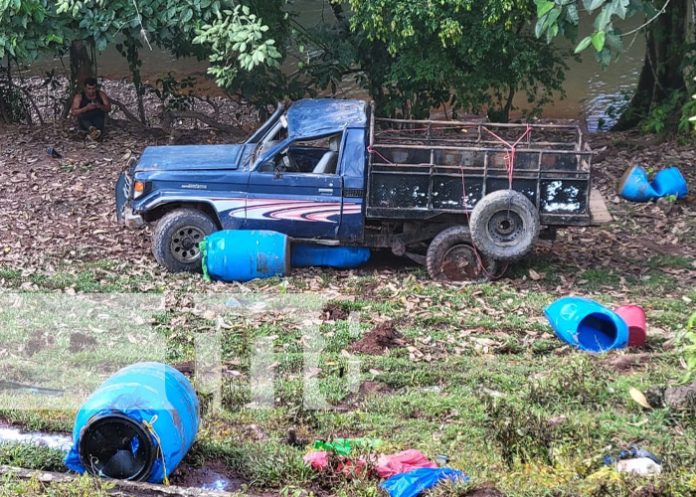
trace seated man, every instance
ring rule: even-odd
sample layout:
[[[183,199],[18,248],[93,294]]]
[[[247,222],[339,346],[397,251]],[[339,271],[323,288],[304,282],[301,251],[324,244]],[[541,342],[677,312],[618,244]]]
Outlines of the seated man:
[[[88,136],[93,140],[99,139],[104,131],[105,117],[111,109],[109,98],[104,92],[98,89],[96,79],[92,78],[88,78],[85,82],[83,91],[75,96],[73,100],[71,112],[78,120],[79,125],[81,129],[88,132]]]

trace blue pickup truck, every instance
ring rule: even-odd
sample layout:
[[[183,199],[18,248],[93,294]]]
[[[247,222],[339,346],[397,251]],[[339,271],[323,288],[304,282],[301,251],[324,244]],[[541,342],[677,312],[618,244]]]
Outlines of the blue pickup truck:
[[[576,126],[529,125],[383,119],[375,117],[371,106],[360,100],[309,99],[296,102],[287,109],[281,104],[267,122],[241,145],[148,146],[137,161],[121,174],[116,185],[117,218],[129,226],[153,225],[152,248],[157,261],[171,271],[190,271],[200,269],[199,242],[208,234],[221,229],[270,230],[284,233],[295,242],[385,248],[423,264],[432,278],[458,280],[494,275],[499,262],[517,260],[529,252],[538,237],[553,237],[558,226],[588,226],[607,214],[603,202],[591,188],[591,151]]]

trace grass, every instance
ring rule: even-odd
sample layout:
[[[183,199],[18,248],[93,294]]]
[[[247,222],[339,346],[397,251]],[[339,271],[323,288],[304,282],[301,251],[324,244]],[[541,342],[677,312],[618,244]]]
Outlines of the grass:
[[[70,392],[85,395],[110,371],[130,361],[151,357],[170,362],[193,361],[201,339],[217,340],[221,356],[222,386],[207,394],[200,378],[194,381],[200,392],[205,417],[198,440],[186,459],[193,466],[221,460],[248,484],[252,493],[270,491],[288,497],[323,495],[370,497],[380,495],[377,479],[317,476],[301,460],[312,440],[358,436],[382,439],[382,452],[416,448],[432,457],[446,453],[452,467],[461,469],[473,478],[470,483],[438,486],[430,495],[464,496],[473,489],[492,484],[509,497],[556,495],[630,496],[650,486],[651,495],[692,495],[696,490],[695,422],[658,405],[648,411],[630,399],[631,386],[645,392],[654,386],[675,384],[684,374],[673,339],[684,330],[688,314],[684,298],[696,302],[696,289],[685,289],[681,296],[662,296],[651,279],[665,266],[683,268],[684,260],[652,261],[645,280],[628,290],[618,276],[602,268],[584,271],[578,291],[612,306],[633,300],[646,308],[651,329],[649,344],[650,361],[638,369],[618,372],[607,365],[624,351],[597,358],[568,348],[554,337],[543,316],[543,308],[558,296],[559,268],[534,259],[515,269],[518,278],[476,285],[438,285],[426,280],[418,268],[380,273],[305,272],[283,280],[252,282],[239,293],[236,287],[221,287],[205,306],[197,293],[209,290],[190,275],[167,275],[151,287],[149,298],[165,297],[165,305],[141,314],[137,311],[149,300],[125,300],[112,307],[108,316],[82,308],[68,328],[37,311],[27,316],[8,305],[3,307],[3,346],[21,359],[3,363],[4,377],[49,386],[70,384]],[[101,261],[47,274],[26,274],[8,269],[0,271],[4,288],[18,290],[29,281],[32,299],[72,288],[78,295],[142,290],[142,280]],[[45,408],[46,399],[32,400],[29,394],[5,391],[0,397],[1,417],[30,429],[70,431],[74,409]],[[664,458],[666,473],[649,481],[624,476],[601,464],[602,455],[636,443]],[[376,356],[349,356],[345,350],[377,324],[393,319],[405,345]],[[61,470],[60,459],[46,448],[4,447],[0,452],[0,464]],[[34,483],[5,478],[0,484],[0,494],[44,495]],[[95,348],[70,353],[70,337],[77,329],[98,336]],[[324,321],[320,309],[329,300],[351,313],[349,320]],[[22,355],[37,329],[54,338],[47,350]],[[52,495],[75,495],[92,480],[80,479],[72,486],[58,487]],[[544,275],[540,282],[518,283],[531,270]],[[263,392],[253,389],[254,374],[273,388]],[[264,361],[253,358],[254,348],[265,344]],[[321,347],[308,356],[307,345],[320,338]],[[321,393],[326,408],[311,408]],[[21,399],[28,409],[12,409],[12,402]],[[242,307],[228,306],[232,291]],[[266,405],[251,404],[265,395]],[[323,299],[311,303],[308,294]]]

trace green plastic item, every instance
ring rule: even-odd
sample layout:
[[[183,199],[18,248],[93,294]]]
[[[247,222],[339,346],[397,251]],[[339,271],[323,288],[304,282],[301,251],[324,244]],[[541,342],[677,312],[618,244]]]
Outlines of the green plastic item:
[[[202,269],[204,281],[211,282],[212,280],[208,272],[207,265],[207,243],[205,239],[199,242],[199,249],[201,253],[201,259]]]
[[[350,455],[353,449],[360,449],[369,450],[378,448],[382,443],[380,439],[358,438],[351,439],[337,438],[330,441],[316,440],[312,448],[334,453],[341,456],[346,456]]]

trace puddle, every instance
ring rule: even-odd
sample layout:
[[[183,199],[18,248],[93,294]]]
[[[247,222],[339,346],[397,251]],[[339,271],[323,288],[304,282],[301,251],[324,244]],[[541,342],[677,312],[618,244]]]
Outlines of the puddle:
[[[207,490],[227,491],[231,491],[232,487],[236,485],[236,488],[239,488],[240,484],[237,484],[222,475],[212,471],[209,471],[207,475],[211,481],[202,484],[199,488]]]
[[[172,484],[183,487],[193,487],[205,490],[232,492],[239,490],[245,482],[232,472],[222,461],[215,460],[213,461],[208,461],[204,467],[195,467],[185,464],[180,465],[170,479]]]
[[[69,451],[72,445],[72,436],[61,434],[52,434],[36,432],[26,433],[17,428],[0,425],[0,443],[14,443],[47,447],[65,452]]]

